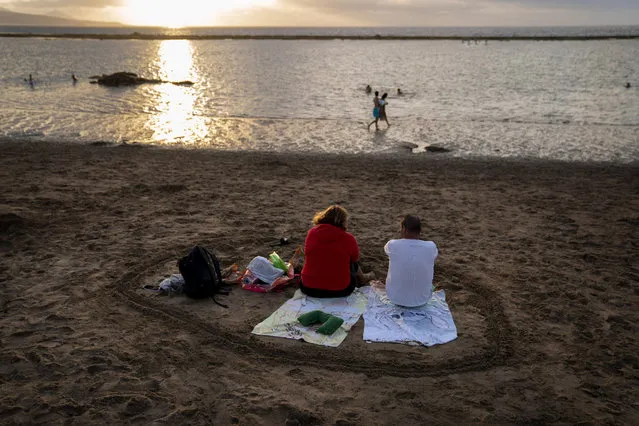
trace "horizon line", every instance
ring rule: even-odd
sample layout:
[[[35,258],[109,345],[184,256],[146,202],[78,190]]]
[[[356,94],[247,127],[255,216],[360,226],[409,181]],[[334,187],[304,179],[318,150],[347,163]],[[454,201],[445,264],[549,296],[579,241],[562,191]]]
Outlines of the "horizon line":
[[[122,40],[459,40],[504,41],[575,41],[621,39],[639,39],[639,33],[627,35],[558,36],[547,35],[543,36],[484,36],[480,35],[474,36],[431,36],[389,35],[299,35],[245,35],[241,34],[211,35],[175,34],[144,34],[137,32],[127,34],[73,33],[19,33],[0,33],[0,38],[44,38],[77,39]]]
[[[298,25],[203,25],[174,27],[159,25],[144,25],[126,24],[115,21],[106,23],[114,25],[58,25],[54,24],[50,25],[17,24],[7,23],[0,23],[0,27],[22,27],[45,28],[53,27],[58,28],[139,28],[182,29],[219,28],[313,28],[317,29],[328,28],[578,28],[589,27],[593,28],[600,27],[639,27],[639,23],[635,24],[586,24],[582,25],[576,24],[554,25],[420,25],[416,26],[412,25],[321,25],[314,26]],[[84,22],[88,24],[93,23],[93,21],[85,21],[79,20],[78,22]],[[96,24],[104,24],[104,22],[99,21],[95,21]],[[73,20],[69,18],[64,19]]]

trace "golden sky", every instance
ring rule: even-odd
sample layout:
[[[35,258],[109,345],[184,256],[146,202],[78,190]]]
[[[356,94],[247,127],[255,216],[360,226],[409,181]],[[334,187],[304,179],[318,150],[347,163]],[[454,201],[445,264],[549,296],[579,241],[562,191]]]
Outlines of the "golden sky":
[[[119,21],[129,24],[148,26],[163,26],[176,27],[222,25],[221,18],[236,13],[242,14],[252,9],[270,7],[275,6],[275,0],[228,0],[224,1],[214,0],[154,0],[150,2],[146,0],[127,0],[116,12]]]

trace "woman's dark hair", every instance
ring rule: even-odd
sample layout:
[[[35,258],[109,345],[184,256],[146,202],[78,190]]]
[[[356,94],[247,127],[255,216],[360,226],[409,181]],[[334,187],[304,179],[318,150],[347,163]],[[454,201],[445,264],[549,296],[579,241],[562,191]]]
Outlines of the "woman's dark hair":
[[[342,207],[338,205],[332,205],[323,211],[316,213],[313,219],[313,225],[324,224],[329,224],[340,228],[345,230],[348,214],[347,210]]]
[[[379,94],[379,92],[377,91],[375,91],[375,96],[378,96]]]
[[[382,95],[382,99],[385,99],[388,95],[389,94],[385,93]]]

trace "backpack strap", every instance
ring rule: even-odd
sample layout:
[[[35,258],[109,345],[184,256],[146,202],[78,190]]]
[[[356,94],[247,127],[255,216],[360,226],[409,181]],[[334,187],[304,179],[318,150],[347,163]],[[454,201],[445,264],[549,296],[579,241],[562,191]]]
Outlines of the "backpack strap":
[[[230,294],[232,290],[232,286],[228,285],[224,285],[223,287],[222,285],[217,293],[224,295],[228,295]]]
[[[219,263],[216,258],[217,257],[212,256],[210,252],[206,248],[199,246],[199,249],[205,258],[207,258],[209,262],[206,264],[214,263],[215,274],[217,275],[218,281],[217,281],[221,286],[222,280],[220,270]],[[215,292],[209,296],[216,304],[220,306],[228,309],[228,306],[223,304],[219,302],[215,299]],[[211,270],[211,268],[207,268],[212,282],[216,282],[216,278]]]
[[[213,294],[212,296],[211,294],[211,299],[212,299],[214,303],[224,308],[227,308],[228,310],[228,306],[219,302],[215,299],[215,294]]]
[[[221,273],[221,268],[218,260],[216,256],[209,253],[209,255],[210,255],[213,262],[214,267],[216,275],[218,279],[219,286],[222,286],[223,282],[222,276]]]
[[[217,281],[221,287],[222,282],[221,269],[217,257],[211,253],[208,249],[205,248],[200,246],[200,248],[205,255],[213,266],[214,271],[217,278]],[[209,272],[211,275],[212,280],[214,278],[209,268]]]

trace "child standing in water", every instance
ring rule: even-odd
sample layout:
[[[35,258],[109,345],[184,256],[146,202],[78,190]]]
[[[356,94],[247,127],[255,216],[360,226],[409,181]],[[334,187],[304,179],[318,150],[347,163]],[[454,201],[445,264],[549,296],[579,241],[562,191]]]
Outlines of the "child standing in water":
[[[376,127],[376,131],[379,130],[378,125],[378,121],[380,117],[380,107],[379,92],[375,90],[375,96],[373,100],[374,104],[373,113],[374,120],[370,123],[368,125],[368,130],[370,130],[370,126],[374,123]]]
[[[387,119],[385,108],[388,103],[386,99],[388,95],[389,94],[385,93],[382,96],[381,100],[379,100],[379,120],[384,120],[386,123],[388,128],[390,125]],[[377,128],[377,123],[376,126]]]

